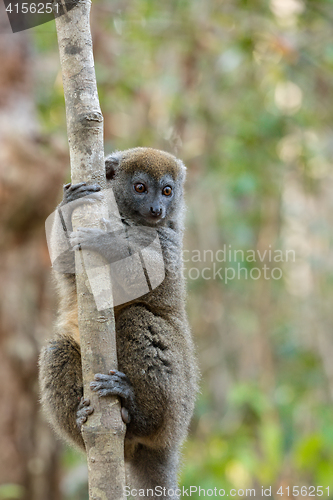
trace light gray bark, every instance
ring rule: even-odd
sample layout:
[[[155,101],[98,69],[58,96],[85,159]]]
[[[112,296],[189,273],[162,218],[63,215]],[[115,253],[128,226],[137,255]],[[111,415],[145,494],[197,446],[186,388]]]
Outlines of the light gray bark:
[[[120,404],[117,398],[98,398],[97,394],[91,391],[89,385],[96,373],[104,373],[117,368],[114,313],[112,308],[98,312],[86,273],[77,273],[77,290],[79,325],[83,372],[84,396],[90,399],[95,410],[83,427],[83,435],[87,452],[89,479],[89,500],[116,500],[124,498],[125,473],[124,464],[124,442],[125,428],[120,415]],[[90,184],[97,183],[105,187],[105,174],[103,140],[103,119],[100,108],[96,83],[89,18],[91,0],[79,0],[76,6],[64,15],[56,18],[56,23],[66,106],[67,126],[70,151],[72,184],[83,181]],[[106,216],[106,207],[99,203],[85,208],[79,218],[74,216],[73,226],[90,226],[97,225],[101,218]],[[101,287],[109,278],[106,271],[99,281]],[[83,252],[77,252],[76,261],[81,260]],[[64,0],[57,0],[59,4],[64,4]],[[94,259],[99,259],[95,254]]]

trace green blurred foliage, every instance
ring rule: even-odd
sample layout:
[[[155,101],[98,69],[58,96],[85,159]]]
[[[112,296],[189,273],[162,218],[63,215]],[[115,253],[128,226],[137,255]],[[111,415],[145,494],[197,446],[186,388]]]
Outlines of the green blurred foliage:
[[[0,487],[0,499],[3,500],[11,500],[22,499],[24,496],[24,488],[20,485],[9,483],[7,484],[2,484]]]
[[[333,488],[333,421],[331,403],[333,395],[332,342],[333,314],[331,305],[333,284],[332,245],[332,162],[333,82],[332,1],[274,0],[268,1],[172,0],[166,3],[147,0],[94,0],[92,10],[92,28],[99,93],[105,121],[105,151],[138,146],[150,146],[168,150],[183,158],[188,168],[187,197],[188,201],[186,247],[192,259],[185,267],[198,269],[199,278],[188,276],[189,313],[197,345],[202,375],[202,386],[189,439],[184,449],[183,485],[230,489],[272,487],[274,499],[280,486],[311,485]],[[36,60],[35,97],[44,131],[58,136],[65,143],[65,114],[54,26],[34,29]],[[80,460],[70,452],[63,464],[69,484],[77,484],[77,492],[66,490],[68,499],[85,498],[80,492]],[[225,249],[260,252],[255,261],[248,260],[240,254],[221,263],[216,252]],[[213,264],[224,273],[227,266],[235,271],[236,279],[206,278],[201,272],[207,266],[212,277]],[[282,270],[280,279],[257,277],[254,270],[264,265]],[[293,250],[296,256],[279,262],[269,256],[269,250]],[[212,250],[213,259],[203,257],[203,251]],[[200,251],[201,260],[195,261],[192,250]],[[244,270],[237,276],[239,263]]]

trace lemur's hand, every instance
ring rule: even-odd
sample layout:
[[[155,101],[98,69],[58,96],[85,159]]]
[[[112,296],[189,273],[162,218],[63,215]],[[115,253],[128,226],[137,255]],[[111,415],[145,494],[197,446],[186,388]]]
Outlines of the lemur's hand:
[[[84,182],[72,185],[71,183],[64,185],[63,190],[63,199],[61,205],[63,205],[80,200],[78,204],[73,204],[73,208],[79,204],[84,203],[93,203],[102,198],[101,187],[97,184],[92,185],[88,185]]]

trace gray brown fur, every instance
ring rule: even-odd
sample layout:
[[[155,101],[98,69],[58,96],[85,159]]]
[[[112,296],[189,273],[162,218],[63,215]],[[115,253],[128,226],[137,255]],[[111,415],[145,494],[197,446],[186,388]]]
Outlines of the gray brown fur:
[[[150,488],[157,486],[176,488],[180,446],[186,436],[193,410],[197,384],[197,369],[192,340],[185,310],[185,289],[182,268],[183,206],[183,184],[185,176],[185,168],[182,163],[170,154],[148,148],[138,148],[121,152],[117,152],[106,159],[107,175],[113,188],[121,215],[128,224],[144,224],[124,198],[124,188],[129,176],[141,170],[158,181],[162,176],[169,175],[174,181],[175,193],[164,218],[155,226],[159,235],[164,258],[166,275],[162,284],[146,295],[131,302],[115,308],[117,347],[119,371],[126,375],[133,390],[134,400],[128,400],[125,404],[131,419],[127,427],[125,442],[125,456],[128,481],[131,487]],[[60,297],[59,318],[54,339],[43,349],[40,359],[40,382],[43,406],[50,421],[60,436],[76,446],[84,447],[80,430],[76,422],[78,406],[83,393],[77,317],[75,276],[56,273]],[[177,496],[164,496],[158,498],[177,498]]]

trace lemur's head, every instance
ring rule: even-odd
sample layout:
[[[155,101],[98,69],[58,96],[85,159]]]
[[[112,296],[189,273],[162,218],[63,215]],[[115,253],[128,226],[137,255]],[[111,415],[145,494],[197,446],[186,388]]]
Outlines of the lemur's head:
[[[181,160],[166,152],[150,148],[134,148],[128,150],[114,152],[106,158],[106,176],[114,191],[119,210],[122,216],[143,225],[156,226],[164,225],[167,221],[171,220],[176,211],[182,210],[182,195],[186,169]]]

